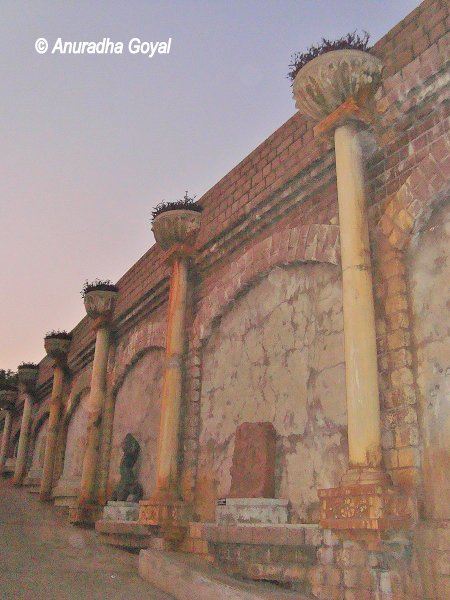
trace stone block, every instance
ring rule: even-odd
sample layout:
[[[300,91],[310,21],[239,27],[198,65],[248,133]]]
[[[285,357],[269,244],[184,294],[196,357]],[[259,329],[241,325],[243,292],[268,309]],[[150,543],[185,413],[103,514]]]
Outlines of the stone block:
[[[139,516],[139,503],[119,501],[109,501],[103,510],[103,520],[120,521],[137,521]]]
[[[228,498],[217,501],[216,509],[216,520],[218,524],[262,523],[275,524],[284,524],[288,522],[288,500],[265,498],[252,498]]]
[[[229,497],[240,498],[273,498],[275,494],[275,461],[276,433],[273,424],[268,422],[260,422],[258,423],[243,423],[237,427],[231,471],[232,482]]]

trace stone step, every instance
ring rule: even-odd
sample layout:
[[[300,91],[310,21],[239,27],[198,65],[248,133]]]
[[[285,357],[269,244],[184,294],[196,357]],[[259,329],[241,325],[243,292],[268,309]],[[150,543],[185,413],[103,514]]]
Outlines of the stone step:
[[[132,549],[142,549],[151,547],[154,535],[154,528],[143,525],[135,521],[114,521],[107,519],[100,519],[95,524],[95,528],[101,542],[109,545]]]
[[[250,583],[234,579],[197,557],[184,554],[147,549],[140,552],[139,559],[139,573],[142,578],[167,593],[172,595],[176,600],[230,600],[311,600],[311,596],[296,592],[290,592],[268,583]]]

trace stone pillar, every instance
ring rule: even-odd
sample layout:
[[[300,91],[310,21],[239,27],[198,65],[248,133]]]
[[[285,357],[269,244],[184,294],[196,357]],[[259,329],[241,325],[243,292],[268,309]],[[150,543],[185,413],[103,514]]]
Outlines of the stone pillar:
[[[50,336],[46,337],[44,343],[47,354],[54,362],[54,369],[52,393],[50,403],[49,421],[44,458],[43,473],[40,487],[39,498],[42,501],[48,501],[52,498],[53,477],[55,461],[55,456],[59,429],[60,417],[62,405],[67,354],[70,345],[71,337],[69,333],[63,337]]]
[[[3,469],[8,451],[11,430],[12,420],[12,409],[4,409],[5,411],[4,427],[3,429],[1,446],[0,455],[0,475]]]
[[[0,406],[5,412],[4,426],[3,430],[0,454],[0,476],[2,473],[8,454],[12,423],[12,416],[14,407],[14,403],[17,395],[17,391],[7,390],[2,390],[0,393]]]
[[[69,510],[69,518],[72,523],[80,523],[91,524],[101,516],[102,509],[98,502],[96,482],[97,472],[97,466],[99,458],[100,434],[104,407],[107,390],[107,369],[110,341],[110,324],[117,297],[117,289],[110,290],[94,290],[87,293],[84,300],[87,313],[94,321],[93,325],[96,332],[96,339],[92,373],[88,412],[87,443],[84,457],[79,498],[76,507]]]
[[[24,478],[27,464],[29,436],[32,416],[32,396],[38,375],[38,366],[19,366],[18,370],[19,386],[19,393],[24,399],[23,409],[17,456],[13,481],[14,485],[21,485]]]
[[[310,62],[299,71],[294,82],[294,95],[297,107],[301,112],[319,122],[314,131],[316,135],[334,133],[341,245],[347,409],[348,419],[349,469],[342,479],[340,488],[318,491],[321,502],[321,526],[340,529],[379,529],[403,524],[412,511],[411,505],[396,496],[390,485],[390,480],[382,466],[377,356],[372,278],[364,174],[363,154],[360,139],[360,129],[371,124],[373,119],[370,102],[381,80],[382,64],[376,57],[358,50],[340,50],[321,55]]]
[[[167,529],[178,526],[185,521],[186,507],[180,497],[178,468],[179,460],[179,439],[182,396],[183,367],[186,338],[185,324],[188,287],[188,260],[194,249],[186,243],[192,241],[200,225],[200,213],[192,210],[173,210],[159,214],[153,222],[153,229],[157,243],[167,252],[171,265],[171,276],[168,309],[166,343],[166,360],[162,392],[160,425],[158,443],[156,488],[150,500],[141,500],[139,522],[148,525],[157,525]]]
[[[344,333],[349,454],[350,469],[345,478],[346,483],[356,482],[367,483],[374,481],[385,481],[386,477],[381,468],[381,436],[375,323],[372,276],[362,153],[359,137],[359,124],[352,122],[345,122],[335,128],[335,148],[341,247],[341,256],[343,295]]]

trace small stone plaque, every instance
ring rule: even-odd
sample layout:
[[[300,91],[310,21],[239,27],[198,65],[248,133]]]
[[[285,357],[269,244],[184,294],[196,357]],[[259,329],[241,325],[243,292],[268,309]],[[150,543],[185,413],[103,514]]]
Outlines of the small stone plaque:
[[[266,422],[248,423],[243,423],[237,427],[231,473],[232,480],[229,498],[275,498],[275,464],[276,442],[276,432],[272,423]]]

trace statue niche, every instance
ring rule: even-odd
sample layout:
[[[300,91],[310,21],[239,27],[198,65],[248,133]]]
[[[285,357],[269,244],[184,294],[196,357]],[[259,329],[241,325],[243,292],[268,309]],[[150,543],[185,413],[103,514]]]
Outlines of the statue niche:
[[[137,460],[140,450],[140,445],[130,432],[125,437],[122,444],[123,456],[120,465],[120,474],[121,478],[118,484],[113,490],[111,500],[117,501],[139,502],[143,496],[143,490],[142,485],[138,482],[135,474],[133,468]]]

